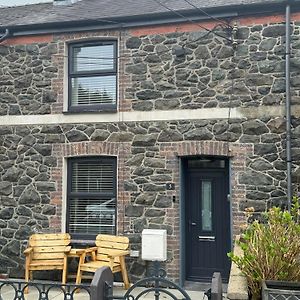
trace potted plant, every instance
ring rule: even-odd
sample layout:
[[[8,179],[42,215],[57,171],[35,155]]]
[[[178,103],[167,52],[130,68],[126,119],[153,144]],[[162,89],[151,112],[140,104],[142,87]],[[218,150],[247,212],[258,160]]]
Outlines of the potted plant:
[[[294,300],[300,299],[300,282],[296,282],[278,281],[266,280],[268,281],[263,281],[262,288],[262,299],[276,299],[281,300],[279,299],[285,300],[289,299]]]
[[[261,220],[255,220],[247,226],[241,238],[238,242],[243,252],[242,256],[234,255],[232,251],[228,255],[247,278],[249,293],[253,299],[261,299],[261,289],[264,281],[268,280],[277,281],[284,281],[295,282],[300,281],[300,208],[298,199],[294,197],[291,211],[282,210],[278,207],[273,207],[267,212],[263,214]],[[248,209],[249,216],[253,215],[254,209]]]

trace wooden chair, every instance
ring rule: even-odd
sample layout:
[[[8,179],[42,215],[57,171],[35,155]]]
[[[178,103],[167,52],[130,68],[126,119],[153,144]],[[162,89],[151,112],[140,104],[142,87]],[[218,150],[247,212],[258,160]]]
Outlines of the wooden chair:
[[[88,272],[95,272],[99,268],[103,266],[109,266],[113,273],[120,272],[122,273],[125,289],[129,289],[129,281],[125,263],[125,255],[129,254],[128,248],[129,246],[129,240],[127,237],[110,235],[101,235],[101,234],[96,237],[96,242],[95,240],[96,247],[89,248],[84,251],[80,256],[77,274],[76,280],[76,284],[81,284],[82,273],[83,271]],[[87,254],[91,255],[91,261],[85,261],[85,259]]]
[[[71,238],[69,234],[63,233],[65,234],[34,234],[30,236],[29,241],[29,246],[24,252],[26,257],[25,266],[25,281],[27,282],[33,279],[33,271],[40,270],[62,270],[62,283],[65,284],[67,275],[67,255],[71,248],[70,244]],[[28,293],[28,288],[23,292]]]

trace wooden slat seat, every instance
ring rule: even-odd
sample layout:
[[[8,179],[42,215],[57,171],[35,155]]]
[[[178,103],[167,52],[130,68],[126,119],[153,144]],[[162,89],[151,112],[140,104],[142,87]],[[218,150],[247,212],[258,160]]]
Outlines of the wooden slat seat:
[[[32,266],[39,266],[43,265],[48,266],[61,266],[61,261],[59,260],[60,261],[44,260],[40,260],[38,261],[34,261],[29,265]]]
[[[25,280],[28,281],[33,279],[33,275],[32,272],[38,270],[62,270],[62,283],[65,284],[66,282],[67,270],[67,255],[71,248],[69,245],[71,240],[70,234],[63,233],[65,234],[34,234],[30,236],[29,241],[28,248],[24,252],[26,258],[25,267]],[[24,293],[28,293],[28,288],[26,288]]]
[[[94,261],[90,262],[86,262],[83,267],[82,265],[81,271],[89,271],[94,272],[99,268],[103,266],[111,266],[110,262],[102,261]],[[120,272],[121,270],[120,263],[114,262],[113,265],[113,269],[117,272]],[[118,271],[117,270],[118,268]]]
[[[78,269],[77,273],[76,284],[81,284],[82,272],[95,272],[99,268],[103,266],[109,266],[113,273],[120,272],[122,273],[125,288],[128,289],[129,287],[129,283],[128,276],[125,263],[125,255],[129,254],[128,247],[129,249],[129,240],[127,237],[110,235],[101,235],[101,234],[96,237],[96,242],[95,240],[96,247],[89,248],[84,251],[81,255],[79,261]],[[86,261],[86,257],[87,253],[91,255],[91,261]]]

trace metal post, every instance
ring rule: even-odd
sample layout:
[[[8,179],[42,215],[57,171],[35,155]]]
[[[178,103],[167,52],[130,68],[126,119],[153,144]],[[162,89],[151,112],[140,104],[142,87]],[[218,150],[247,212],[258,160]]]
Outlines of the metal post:
[[[157,280],[155,280],[154,285],[155,290],[154,297],[155,295],[155,300],[159,300],[160,293],[159,292],[159,281]],[[157,275],[158,277],[159,275],[160,263],[158,261],[154,261],[154,264],[155,272]]]
[[[91,300],[106,300],[107,296],[107,286],[111,287],[109,288],[111,289],[113,285],[113,275],[111,269],[108,267],[100,267],[95,273],[90,287],[91,295]]]
[[[286,151],[287,173],[287,200],[288,210],[290,211],[291,207],[292,195],[292,189],[291,168],[292,161],[291,156],[291,102],[290,79],[290,70],[291,40],[290,38],[291,34],[290,26],[291,24],[291,14],[290,5],[291,4],[287,3],[286,8],[286,51],[285,56],[286,65],[285,63],[286,95]]]

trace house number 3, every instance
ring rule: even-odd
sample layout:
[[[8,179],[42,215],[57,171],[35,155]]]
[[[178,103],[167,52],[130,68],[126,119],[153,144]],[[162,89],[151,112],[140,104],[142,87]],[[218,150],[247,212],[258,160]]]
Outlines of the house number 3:
[[[166,190],[175,190],[175,184],[173,183],[166,183]]]

